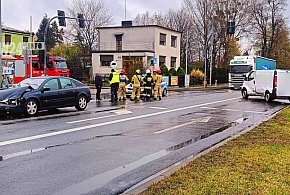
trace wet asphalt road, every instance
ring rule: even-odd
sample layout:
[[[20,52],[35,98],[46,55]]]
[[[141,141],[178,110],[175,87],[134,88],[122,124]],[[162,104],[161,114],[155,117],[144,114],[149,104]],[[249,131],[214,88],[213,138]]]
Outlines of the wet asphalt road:
[[[276,101],[272,103],[266,103],[262,98],[251,98],[247,100],[241,99],[240,92],[224,90],[223,91],[193,92],[172,92],[161,101],[143,102],[121,102],[116,105],[111,105],[106,98],[100,103],[92,101],[85,112],[76,112],[74,108],[61,109],[52,113],[46,112],[41,113],[39,117],[19,119],[1,118],[0,127],[0,178],[1,194],[118,194],[144,179],[189,156],[199,147],[206,143],[206,138],[213,134],[218,133],[230,127],[244,129],[262,120],[289,105],[289,101]]]

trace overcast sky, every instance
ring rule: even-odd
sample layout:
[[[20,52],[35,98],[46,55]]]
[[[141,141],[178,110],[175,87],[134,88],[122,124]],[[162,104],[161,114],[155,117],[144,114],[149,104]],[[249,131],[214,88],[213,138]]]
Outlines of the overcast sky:
[[[39,26],[40,21],[45,13],[50,17],[55,16],[58,9],[62,10],[66,10],[69,4],[70,0],[2,0],[2,22],[7,26],[19,29],[20,30],[29,30],[29,19],[31,15],[33,18],[33,31],[36,32]],[[181,7],[182,0],[127,0],[127,19],[129,20],[134,18],[138,13],[142,13],[148,10],[150,13],[159,12],[164,13],[171,9],[176,9]],[[107,9],[110,11],[113,17],[113,21],[115,25],[120,25],[122,19],[124,21],[124,10],[125,0],[103,0]],[[288,0],[288,16],[290,19],[290,0]]]
[[[62,10],[66,10],[71,0],[2,0],[2,22],[4,22],[4,25],[22,30],[29,30],[30,26],[29,25],[30,16],[34,17],[33,18],[33,31],[37,31],[41,20],[46,13],[49,17],[56,16],[58,9]],[[153,13],[158,12],[164,13],[171,9],[180,8],[182,0],[127,0],[127,19],[129,20],[134,18],[138,13],[142,13],[148,10],[148,11]],[[103,0],[105,6],[111,13],[113,17],[113,21],[115,25],[120,25],[122,20],[124,20],[125,16],[124,11],[125,4],[125,0]]]

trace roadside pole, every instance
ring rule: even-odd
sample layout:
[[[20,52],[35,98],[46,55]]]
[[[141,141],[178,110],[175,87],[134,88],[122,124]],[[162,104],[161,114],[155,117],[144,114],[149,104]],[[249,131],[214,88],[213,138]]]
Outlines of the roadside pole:
[[[3,73],[2,58],[2,8],[1,3],[2,5],[2,0],[0,0],[0,75],[4,74]]]
[[[33,42],[32,38],[33,40],[32,31],[32,16],[30,16],[30,42]],[[28,48],[31,50],[30,55],[30,77],[32,77],[32,48]],[[32,47],[32,46],[33,45],[29,46]]]
[[[188,87],[189,82],[188,81],[188,38],[189,32],[188,34],[188,29],[187,27],[187,32],[186,47],[186,63],[185,78],[185,87],[188,88],[189,86]]]

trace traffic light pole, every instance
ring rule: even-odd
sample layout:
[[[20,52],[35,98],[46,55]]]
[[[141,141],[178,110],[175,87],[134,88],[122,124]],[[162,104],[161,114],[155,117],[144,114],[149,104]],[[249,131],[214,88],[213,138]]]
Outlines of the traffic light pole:
[[[47,76],[47,70],[46,72],[47,67],[47,63],[46,59],[47,57],[46,50],[47,52],[46,41],[46,37],[48,29],[48,28],[50,25],[50,24],[54,19],[59,18],[59,16],[55,16],[51,18],[48,22],[45,28],[44,35],[44,40],[43,38],[44,42],[44,76]],[[77,19],[79,18],[68,17],[64,17],[62,18],[69,19]]]

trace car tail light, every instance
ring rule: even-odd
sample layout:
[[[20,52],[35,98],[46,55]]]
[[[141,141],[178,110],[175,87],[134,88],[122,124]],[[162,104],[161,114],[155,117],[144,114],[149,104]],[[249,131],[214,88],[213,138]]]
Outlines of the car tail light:
[[[277,75],[274,75],[274,82],[273,80],[274,87],[277,87]]]

